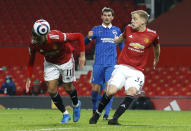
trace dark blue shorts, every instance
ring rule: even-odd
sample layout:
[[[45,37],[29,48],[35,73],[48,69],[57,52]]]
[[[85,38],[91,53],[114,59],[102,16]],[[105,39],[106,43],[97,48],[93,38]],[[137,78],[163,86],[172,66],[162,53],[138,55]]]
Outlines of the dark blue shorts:
[[[92,78],[92,82],[90,83],[103,85],[105,83],[109,81],[107,80],[109,80],[114,69],[114,66],[116,65],[103,66],[105,65],[94,65],[93,68]]]

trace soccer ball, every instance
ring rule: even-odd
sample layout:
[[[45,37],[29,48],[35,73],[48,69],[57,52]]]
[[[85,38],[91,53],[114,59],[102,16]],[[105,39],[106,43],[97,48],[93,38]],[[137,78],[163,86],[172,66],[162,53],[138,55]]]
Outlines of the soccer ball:
[[[34,32],[38,35],[39,35],[39,36],[48,34],[49,30],[50,32],[50,27],[49,23],[45,20],[43,19],[39,19],[41,20],[38,20],[34,23],[33,28]]]

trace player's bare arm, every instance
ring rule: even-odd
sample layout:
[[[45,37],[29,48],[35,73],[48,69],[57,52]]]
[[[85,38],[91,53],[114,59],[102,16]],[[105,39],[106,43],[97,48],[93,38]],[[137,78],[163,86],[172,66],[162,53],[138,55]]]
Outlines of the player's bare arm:
[[[28,65],[27,69],[28,67],[27,72],[27,76],[28,74],[25,87],[26,91],[27,94],[29,91],[30,86],[31,82],[31,77],[34,64],[36,51],[33,49],[29,48],[29,58]]]
[[[155,45],[153,46],[154,52],[154,58],[155,56],[153,66],[155,70],[157,64],[159,60],[160,52],[160,44]]]
[[[81,69],[85,64],[85,52],[80,52],[79,61],[79,68]]]
[[[117,45],[118,44],[124,41],[124,38],[122,34],[118,37],[116,36],[114,37],[114,41]]]

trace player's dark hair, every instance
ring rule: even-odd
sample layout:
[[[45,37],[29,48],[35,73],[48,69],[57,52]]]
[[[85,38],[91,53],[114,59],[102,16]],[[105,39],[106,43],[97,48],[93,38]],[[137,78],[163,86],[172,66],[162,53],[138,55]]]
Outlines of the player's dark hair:
[[[33,28],[32,30],[32,35],[37,41],[41,41],[42,37],[36,34]]]
[[[32,36],[37,37],[39,36],[35,33],[34,29],[33,28],[32,31]]]
[[[114,10],[110,8],[104,7],[102,10],[102,16],[104,12],[111,12],[113,17],[114,15]]]

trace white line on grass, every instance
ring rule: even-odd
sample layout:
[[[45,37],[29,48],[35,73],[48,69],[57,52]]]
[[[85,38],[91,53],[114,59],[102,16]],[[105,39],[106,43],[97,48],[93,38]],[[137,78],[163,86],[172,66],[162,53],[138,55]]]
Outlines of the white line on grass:
[[[44,131],[57,130],[68,130],[79,129],[77,130],[82,129],[86,129],[90,128],[88,129],[92,128],[96,128],[94,127],[89,127],[79,128],[73,127],[75,128],[44,128],[40,129],[26,130],[15,130],[18,131]],[[104,126],[102,127],[98,127],[101,128],[108,128],[121,127],[119,126],[110,126],[112,127],[108,126]],[[127,128],[132,126],[125,126],[122,128]]]

